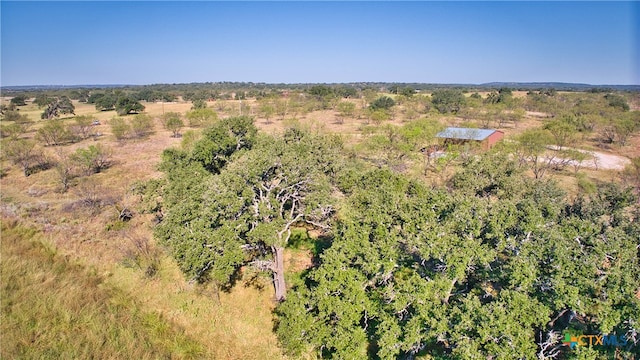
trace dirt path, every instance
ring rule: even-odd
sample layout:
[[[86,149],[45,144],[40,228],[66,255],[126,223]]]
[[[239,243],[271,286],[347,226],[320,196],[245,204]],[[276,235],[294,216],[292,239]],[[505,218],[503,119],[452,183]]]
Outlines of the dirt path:
[[[591,158],[579,162],[581,167],[595,168],[596,170],[600,169],[607,170],[614,170],[621,171],[631,162],[629,158],[622,156],[611,154],[595,151],[590,151],[579,149],[563,147],[559,148],[551,145],[550,150],[575,150],[589,155]],[[572,160],[570,166],[576,161]]]
[[[589,152],[594,155],[594,159],[589,162],[591,162],[594,167],[598,168],[616,170],[623,170],[627,165],[631,163],[630,159],[626,158],[626,157],[610,154],[599,152]],[[588,164],[589,160],[583,161]],[[595,165],[597,160],[597,166]]]

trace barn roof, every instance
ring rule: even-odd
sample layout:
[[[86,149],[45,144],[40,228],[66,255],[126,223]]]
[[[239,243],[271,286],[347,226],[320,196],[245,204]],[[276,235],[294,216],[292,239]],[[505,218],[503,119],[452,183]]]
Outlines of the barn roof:
[[[449,127],[435,135],[436,137],[443,138],[447,138],[465,140],[471,140],[482,141],[498,130],[490,129],[462,128],[455,127]]]

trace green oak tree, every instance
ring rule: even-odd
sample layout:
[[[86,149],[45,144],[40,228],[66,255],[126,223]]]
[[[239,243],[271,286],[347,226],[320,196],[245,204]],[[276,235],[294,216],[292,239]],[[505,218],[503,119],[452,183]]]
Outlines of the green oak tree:
[[[12,98],[11,97],[10,103],[14,105],[15,106],[25,106],[26,104],[26,100],[28,100],[27,96],[25,95],[17,95]]]
[[[460,90],[450,89],[443,89],[434,91],[431,96],[431,101],[434,107],[441,113],[456,113],[464,106],[465,102],[465,98]]]
[[[121,116],[134,113],[135,114],[144,111],[145,107],[138,101],[134,97],[130,96],[123,96],[117,99],[114,106],[117,114]]]
[[[154,200],[153,211],[157,212],[161,221],[154,230],[155,237],[166,246],[184,274],[191,280],[202,282],[211,282],[218,288],[230,285],[239,265],[246,261],[240,240],[229,235],[234,230],[227,227],[222,227],[205,214],[211,210],[204,206],[203,198],[209,181],[224,168],[233,155],[245,152],[253,146],[257,130],[253,124],[253,119],[246,117],[224,119],[205,131],[201,139],[195,142],[191,151],[168,149],[163,152],[160,168],[165,174],[164,180],[147,183],[143,192],[146,198],[156,199],[161,198],[161,204]]]
[[[325,161],[330,155],[321,140],[309,139],[305,136],[300,137],[296,134],[286,133],[283,139],[261,139],[253,149],[229,164],[217,177],[213,178],[204,197],[205,205],[212,214],[216,214],[217,220],[222,226],[232,229],[229,236],[243,240],[251,256],[249,264],[272,273],[276,300],[284,300],[286,292],[284,261],[284,249],[288,242],[294,225],[305,222],[321,228],[328,228],[327,220],[333,214],[334,208],[331,201],[328,174],[332,169]]]
[[[335,166],[340,144],[336,139],[310,135],[298,130],[289,130],[282,137],[274,138],[266,136],[258,137],[251,118],[242,117],[225,119],[206,131],[201,139],[195,143],[191,152],[176,150],[165,151],[161,168],[168,174],[164,197],[166,214],[155,234],[167,245],[187,276],[200,281],[211,280],[220,285],[228,284],[240,265],[247,264],[272,273],[274,278],[275,298],[280,301],[286,297],[284,261],[284,249],[290,237],[293,226],[303,222],[324,230],[329,226],[328,221],[334,210],[330,195],[330,178],[336,171]]]
[[[88,103],[94,104],[97,111],[103,111],[114,110],[118,99],[117,95],[111,92],[106,93],[95,93],[90,95],[88,99]]]
[[[243,116],[239,117],[226,118],[203,131],[201,139],[194,144],[190,156],[194,160],[198,161],[206,170],[212,173],[219,173],[224,166],[231,160],[231,156],[238,151],[251,148],[255,140],[257,130],[251,117]]]
[[[33,102],[34,103],[39,107],[37,108],[41,108],[48,105],[50,102],[54,101],[54,98],[49,97],[46,93],[42,92],[41,92],[37,94],[36,95]]]
[[[48,120],[55,118],[63,114],[74,114],[75,108],[71,101],[68,97],[64,96],[51,101],[47,106],[40,118]]]
[[[391,98],[387,96],[383,96],[378,98],[369,105],[369,107],[373,110],[377,110],[381,109],[386,110],[390,110],[396,104],[394,100]]]

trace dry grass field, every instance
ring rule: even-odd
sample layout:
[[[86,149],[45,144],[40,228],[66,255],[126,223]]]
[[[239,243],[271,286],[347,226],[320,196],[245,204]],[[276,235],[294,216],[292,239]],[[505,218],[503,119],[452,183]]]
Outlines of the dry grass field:
[[[3,223],[2,232],[2,358],[39,357],[49,354],[70,358],[95,357],[118,358],[160,358],[271,359],[284,358],[273,332],[273,291],[267,278],[254,282],[242,281],[230,291],[217,294],[209,287],[192,284],[185,280],[174,261],[160,252],[152,236],[153,214],[141,214],[137,209],[139,199],[130,192],[136,182],[161,177],[157,167],[162,151],[181,142],[162,126],[161,115],[168,112],[186,113],[192,103],[179,101],[171,103],[145,103],[145,112],[153,117],[156,131],[146,138],[116,141],[108,123],[115,115],[115,111],[97,112],[93,105],[74,102],[76,115],[90,115],[101,123],[93,129],[102,136],[59,147],[44,147],[45,153],[54,159],[60,150],[66,153],[100,143],[112,150],[112,166],[99,173],[74,179],[69,191],[62,193],[55,169],[41,171],[26,177],[18,167],[3,159],[2,168],[7,174],[0,179],[0,214]],[[323,110],[309,113],[296,119],[266,121],[258,117],[255,122],[260,131],[278,133],[296,122],[313,130],[341,134],[347,144],[358,144],[362,138],[362,129],[369,124],[365,118],[352,118],[338,123],[336,111]],[[149,279],[141,268],[131,265],[131,256],[141,242],[157,257],[158,273]],[[527,129],[541,126],[543,119],[537,114],[528,114],[517,128],[510,125],[503,129],[508,139]],[[99,336],[122,338],[121,350],[98,346],[100,352],[91,355],[86,348]],[[640,135],[635,134],[626,147],[610,149],[610,154],[628,157],[640,156]],[[31,138],[44,121],[40,120],[41,109],[31,104],[19,109],[36,123],[24,137]],[[239,101],[209,102],[209,107],[225,109],[217,113],[220,118],[238,114]],[[584,169],[586,179],[618,179],[616,171]],[[556,177],[570,192],[579,192],[576,177],[568,172]],[[286,257],[294,268],[303,269],[308,262],[308,255],[298,251]],[[134,211],[131,222],[117,222],[117,209],[124,206]],[[66,338],[52,339],[64,331],[68,331],[87,341],[85,346]],[[450,116],[428,115],[445,125],[455,124],[461,120]],[[44,326],[39,316],[61,318],[49,327]],[[75,313],[81,299],[86,299],[87,315]],[[401,127],[404,123],[399,116],[387,122]],[[122,322],[123,329],[108,328],[112,322]],[[35,254],[33,262],[23,258],[23,254]],[[77,279],[90,283],[78,289]],[[49,307],[58,307],[62,310],[51,315]],[[582,144],[587,148],[593,144],[586,138]],[[88,197],[97,200],[91,205],[85,204]],[[249,101],[255,116],[256,102]],[[45,306],[44,299],[51,299],[53,305]],[[30,276],[18,279],[23,274],[32,272]],[[138,348],[135,341],[144,341]],[[70,340],[66,347],[59,344]],[[515,92],[516,97],[526,95]]]
[[[180,139],[171,137],[171,133],[163,129],[158,118],[155,133],[145,139],[117,141],[111,136],[108,122],[115,112],[96,112],[92,105],[76,104],[76,114],[92,115],[102,123],[94,129],[104,134],[95,140],[90,139],[61,147],[44,149],[49,156],[55,157],[60,148],[66,152],[99,143],[110,148],[113,154],[112,166],[100,173],[76,179],[68,192],[61,193],[54,168],[25,177],[19,168],[6,162],[2,164],[6,174],[0,181],[1,196],[0,211],[3,223],[2,235],[3,281],[1,358],[38,357],[44,354],[57,354],[67,358],[165,358],[274,359],[283,358],[272,330],[272,292],[269,282],[239,285],[217,297],[209,288],[195,285],[186,281],[173,261],[160,253],[158,274],[152,278],[146,277],[143,271],[126,263],[136,240],[147,241],[152,248],[156,247],[151,232],[153,215],[136,213],[137,198],[129,193],[134,182],[161,176],[156,167],[163,149],[180,145]],[[69,321],[50,327],[43,326],[36,317],[60,316],[46,313],[58,305],[33,304],[43,308],[32,313],[26,305],[42,297],[52,296],[59,305],[77,298],[91,298],[98,288],[76,289],[69,284],[71,280],[56,281],[51,287],[39,287],[37,279],[25,278],[24,290],[10,299],[6,297],[15,276],[12,260],[22,252],[40,252],[41,246],[55,253],[52,266],[56,268],[58,262],[78,264],[78,273],[68,275],[81,277],[88,272],[95,276],[100,285],[118,293],[118,297],[100,296],[86,305],[98,308],[88,319],[68,313]],[[123,311],[135,311],[137,317],[152,318],[159,323],[133,330],[122,341],[131,342],[110,356],[107,348],[92,354],[73,341],[57,353],[58,342],[52,340],[56,333],[72,332],[91,346],[91,337],[110,336],[111,328],[95,329],[119,319],[102,310],[114,301],[121,304]],[[134,210],[133,220],[116,229],[108,227],[116,222],[116,206],[127,206]],[[29,106],[20,110],[36,122],[26,137],[32,137],[43,121],[39,120],[39,109]],[[22,345],[12,343],[28,331],[36,346],[27,352]],[[183,112],[191,108],[189,103],[164,104],[164,110]],[[88,196],[96,196],[101,204],[94,207],[87,207],[81,203]],[[162,114],[162,104],[150,104],[146,113],[158,116]],[[154,352],[144,345],[137,349],[135,342],[147,339]],[[126,328],[137,322],[135,317],[121,324]],[[184,351],[170,345],[158,343],[176,341],[178,347],[186,347]],[[22,329],[21,322],[35,326],[42,329]],[[35,242],[34,249],[11,248],[29,246],[29,242]],[[41,269],[42,276],[50,276],[48,268]],[[13,303],[25,302],[19,309]],[[20,321],[12,321],[14,315],[20,317]],[[92,322],[91,327],[83,327],[86,322]],[[25,267],[41,267],[30,263]],[[175,334],[183,334],[184,341]],[[70,351],[78,346],[78,353]]]

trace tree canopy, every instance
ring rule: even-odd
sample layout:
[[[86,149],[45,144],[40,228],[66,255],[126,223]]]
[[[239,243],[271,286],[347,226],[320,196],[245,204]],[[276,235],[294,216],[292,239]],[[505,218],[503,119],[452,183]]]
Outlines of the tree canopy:
[[[118,115],[125,115],[133,113],[137,114],[138,113],[144,111],[145,107],[141,103],[131,96],[124,97],[118,98],[115,104],[115,109]]]
[[[377,98],[374,102],[370,104],[370,108],[374,110],[382,109],[384,110],[388,110],[394,106],[395,105],[395,101],[391,98],[387,96],[384,96]]]
[[[16,106],[22,106],[26,105],[26,100],[28,100],[26,96],[27,95],[19,95],[15,96],[10,100],[10,104],[12,104]]]
[[[624,212],[636,200],[627,192],[615,187],[603,188],[600,195],[567,202],[553,183],[521,177],[519,167],[503,156],[469,161],[454,180],[451,192],[431,189],[385,170],[368,171],[346,188],[347,204],[337,225],[332,245],[320,257],[320,264],[307,274],[277,310],[279,321],[277,331],[283,345],[293,354],[312,346],[322,358],[408,358],[421,354],[458,358],[555,358],[560,351],[568,355],[570,350],[560,344],[561,332],[637,334],[640,317],[640,300],[636,295],[640,280],[638,252],[638,211],[631,215]],[[616,350],[630,355],[634,345],[630,340],[626,347]],[[603,355],[612,349],[596,348]]]
[[[457,113],[465,103],[465,98],[460,90],[451,89],[435,90],[431,96],[433,106],[441,113]]]
[[[145,107],[138,101],[141,99],[147,99],[147,96],[140,96],[140,94],[128,94],[118,89],[117,91],[99,92],[91,94],[88,98],[87,102],[95,105],[96,110],[103,111],[116,110],[117,114],[121,116],[133,113],[138,113],[144,111]]]
[[[154,231],[188,278],[230,287],[241,265],[272,273],[278,307],[276,331],[283,346],[290,354],[313,350],[322,358],[407,358],[428,354],[436,357],[513,359],[518,358],[556,358],[560,353],[569,356],[572,350],[561,343],[563,332],[622,334],[630,341],[616,352],[631,355],[640,320],[640,262],[637,249],[640,244],[640,214],[633,191],[616,185],[601,185],[596,193],[570,199],[551,181],[526,177],[518,161],[497,150],[481,156],[467,158],[445,188],[429,188],[422,183],[384,168],[371,168],[342,158],[339,140],[291,128],[279,136],[258,135],[250,118],[227,118],[208,128],[190,150],[165,150],[161,167],[167,176],[161,186],[152,187],[161,193],[163,219]],[[305,224],[332,236],[328,249],[318,252],[314,267],[300,274],[299,280],[286,285],[283,256],[293,228]],[[611,355],[612,348],[593,348],[601,356]]]
[[[41,118],[49,120],[57,117],[62,114],[74,114],[75,108],[71,101],[68,97],[64,96],[63,97],[57,98],[49,102],[45,110],[41,115]]]
[[[115,107],[117,100],[117,95],[111,92],[105,93],[94,93],[90,95],[88,99],[88,103],[95,104],[96,110],[103,111],[111,110],[115,109]]]
[[[169,112],[162,115],[164,127],[168,130],[172,132],[172,137],[179,137],[181,129],[184,125],[181,114],[176,112]]]
[[[322,229],[329,226],[327,220],[334,210],[330,195],[330,179],[335,170],[335,157],[340,144],[334,139],[311,135],[299,130],[290,130],[280,137],[257,136],[251,118],[242,117],[225,119],[205,131],[202,139],[195,143],[190,154],[176,149],[164,152],[162,168],[167,174],[168,183],[165,189],[165,203],[166,215],[155,233],[169,247],[187,276],[200,281],[213,280],[216,284],[227,285],[242,264],[273,273],[276,300],[283,300],[286,295],[283,252],[291,234],[291,228],[298,223],[307,223]],[[193,174],[199,174],[196,181]]]

